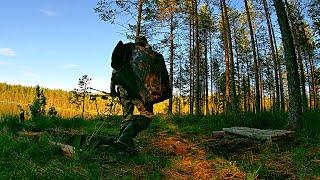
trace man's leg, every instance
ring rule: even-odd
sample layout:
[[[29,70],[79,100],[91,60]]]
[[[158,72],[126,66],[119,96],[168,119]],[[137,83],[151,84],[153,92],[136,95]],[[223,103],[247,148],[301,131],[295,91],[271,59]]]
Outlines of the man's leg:
[[[124,102],[122,102],[123,119],[122,119],[120,127],[120,135],[124,129],[131,120],[133,115],[134,106],[132,102],[130,101],[132,100],[124,100]]]
[[[130,121],[133,115],[134,106],[132,102],[132,101],[128,95],[127,91],[120,86],[119,85],[119,90],[118,88],[119,94],[119,98],[122,105],[123,117],[122,122],[121,120],[120,131],[119,136],[120,136],[122,132]]]
[[[117,141],[119,143],[123,145],[128,150],[126,151],[131,151],[134,153],[136,153],[137,152],[134,146],[133,142],[133,138],[135,138],[139,132],[146,129],[149,125],[153,117],[153,113],[146,110],[146,108],[144,104],[139,100],[135,99],[131,102],[136,105],[139,111],[141,116],[137,116],[135,117],[131,120],[129,122],[125,128],[122,132],[120,136]]]

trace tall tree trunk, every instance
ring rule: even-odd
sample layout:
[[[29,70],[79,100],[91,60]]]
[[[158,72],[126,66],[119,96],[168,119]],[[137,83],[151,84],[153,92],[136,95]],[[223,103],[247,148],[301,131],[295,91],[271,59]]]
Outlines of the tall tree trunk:
[[[319,107],[318,106],[317,95],[318,93],[317,88],[317,84],[316,80],[317,82],[316,74],[314,61],[310,52],[308,50],[308,58],[310,66],[311,74],[312,87],[313,99],[313,108]]]
[[[210,59],[210,76],[211,84],[210,82],[211,86],[211,115],[215,114],[214,113],[214,109],[217,109],[213,106],[215,105],[214,98],[214,93],[213,89],[214,85],[213,76],[213,61],[212,46],[212,30],[210,29],[209,39],[209,43]]]
[[[240,100],[239,101],[240,97],[240,91],[241,93],[240,86],[240,69],[239,58],[238,45],[237,38],[235,37],[234,38],[236,57],[236,61],[237,77],[238,82],[237,85],[237,89],[238,95],[237,93],[238,99],[239,102]],[[236,32],[234,27],[234,37],[235,35],[236,37]]]
[[[246,11],[248,22],[250,33],[251,41],[251,45],[253,52],[254,67],[255,79],[255,87],[256,93],[255,100],[256,98],[255,107],[256,111],[259,112],[260,110],[261,105],[260,98],[259,81],[259,74],[257,58],[255,46],[255,42],[253,29],[251,19],[250,13],[248,5],[247,0],[244,0],[245,4]]]
[[[284,4],[282,0],[273,0],[275,6],[279,24],[281,32],[284,49],[286,64],[288,84],[289,94],[289,108],[288,129],[297,129],[300,125],[300,121],[302,117],[301,100],[300,83],[298,71],[298,66],[296,58],[295,48],[291,31],[287,16],[286,11]]]
[[[251,111],[252,110],[253,112],[253,106],[251,110],[251,92],[250,77],[250,72],[249,74],[250,69],[248,60],[246,60],[246,71],[248,72],[247,75],[247,79],[246,83],[247,81],[246,89],[247,87],[246,91],[247,89],[246,95],[247,93],[247,106],[249,111]],[[248,57],[248,55],[246,52],[246,57]]]
[[[301,95],[302,101],[301,99],[302,105],[302,111],[305,111],[307,108],[307,101],[305,85],[305,79],[304,68],[302,60],[301,51],[301,46],[300,42],[301,38],[299,35],[299,24],[295,24],[294,21],[295,21],[295,17],[293,16],[292,9],[288,3],[287,0],[285,0],[285,5],[286,5],[289,18],[289,23],[291,27],[292,37],[293,35],[293,41],[296,49],[296,53],[297,57],[299,70],[300,74],[301,91]]]
[[[234,64],[233,53],[232,44],[232,40],[230,26],[228,14],[228,10],[226,5],[225,0],[223,0],[223,4],[224,10],[226,27],[228,38],[229,57],[230,69],[231,90],[231,102],[232,112],[237,112],[238,110],[238,102],[236,93],[235,78],[235,73],[234,68],[235,70]]]
[[[225,91],[226,107],[227,111],[230,107],[231,102],[230,93],[230,74],[229,69],[230,71],[229,64],[229,53],[227,32],[225,18],[225,13],[223,3],[224,0],[220,0],[221,13],[222,21],[222,26],[223,42],[224,46],[225,64],[226,68],[225,72],[226,76],[226,87]]]
[[[174,52],[174,40],[173,42],[174,37],[173,30],[174,32],[173,12],[171,12],[170,19],[170,68],[169,81],[171,88],[171,92],[173,92],[173,68]],[[169,98],[169,102],[168,113],[171,114],[172,114],[172,106],[173,102],[172,101],[172,97]]]
[[[242,81],[243,86],[242,84],[243,88],[243,104],[244,112],[247,112],[248,111],[247,100],[247,85],[246,78],[243,74]]]
[[[179,105],[178,108],[179,116],[181,113],[181,99],[183,102],[183,97],[181,91],[182,93],[182,61],[180,57],[179,59],[179,94],[178,99],[179,103],[177,104]]]
[[[193,35],[192,16],[190,12],[189,28],[190,26],[189,33],[189,67],[190,65],[189,70],[190,75],[189,80],[189,85],[190,93],[189,91],[190,96],[189,103],[190,104],[189,108],[189,112],[192,116],[193,114],[193,102],[194,98],[193,93],[193,84],[194,80],[193,79],[194,75],[193,70],[194,72],[193,63],[193,58],[194,60],[193,51],[193,41],[192,37]]]
[[[199,42],[199,32],[198,9],[197,11],[198,5],[198,0],[195,0],[194,6],[195,12],[195,30],[196,48],[196,96],[195,101],[196,115],[200,115],[201,108],[200,107],[200,90],[201,92],[200,85],[200,56],[199,47],[200,49]]]
[[[312,101],[312,96],[313,92],[311,91],[313,91],[311,87],[312,87],[311,80],[311,74],[309,70],[308,61],[309,63],[306,50],[304,48],[303,53],[303,55],[306,63],[305,64],[306,71],[307,77],[308,86],[309,96],[309,109],[312,109],[313,108]]]
[[[277,44],[275,36],[274,29],[272,24],[272,20],[270,17],[270,24],[273,40],[276,54],[277,58],[277,65],[279,76],[280,93],[280,107],[281,111],[285,111],[285,102],[284,89],[282,75],[282,71],[280,62],[279,58],[278,47],[277,49]]]
[[[275,94],[275,98],[274,107],[277,112],[280,108],[280,91],[279,78],[278,73],[277,58],[275,50],[274,43],[272,36],[272,33],[271,28],[272,30],[271,23],[269,9],[266,0],[263,0],[264,9],[267,22],[267,26],[268,32],[271,51],[273,62],[274,70],[275,88],[276,89]]]
[[[205,99],[206,115],[210,114],[209,113],[209,106],[208,102],[209,104],[208,98],[209,100],[208,89],[208,36],[206,31],[205,36]]]
[[[193,112],[195,108],[196,89],[195,85],[196,87],[196,67],[197,69],[196,64],[196,36],[195,38],[196,30],[195,21],[193,18],[193,37],[192,41],[193,57],[193,83],[192,81],[193,85],[192,84],[193,88],[193,92],[192,90],[193,96],[193,108],[194,106]],[[193,10],[194,12],[194,7]],[[193,16],[194,18],[194,13]],[[194,4],[194,1],[193,2]]]
[[[251,90],[250,79],[250,75],[248,72],[247,79],[247,88],[248,92],[247,90],[248,96],[247,100],[248,98],[248,107],[249,111],[253,111],[254,107],[255,106],[251,106]]]
[[[145,0],[139,0],[138,3],[138,14],[137,23],[136,36],[139,36],[140,35],[141,27],[141,21],[142,17],[141,19],[142,15],[141,16],[142,12],[142,8],[144,1]]]
[[[255,41],[256,52],[257,60],[257,64],[259,71],[258,69],[259,76],[259,80],[260,84],[259,82],[260,99],[260,103],[261,103],[260,107],[263,112],[264,110],[263,101],[264,93],[263,91],[264,87],[264,83],[262,79],[262,73],[263,69],[262,71],[262,66],[260,62],[260,56],[258,44],[257,39],[256,41],[257,37],[255,33],[254,37]]]

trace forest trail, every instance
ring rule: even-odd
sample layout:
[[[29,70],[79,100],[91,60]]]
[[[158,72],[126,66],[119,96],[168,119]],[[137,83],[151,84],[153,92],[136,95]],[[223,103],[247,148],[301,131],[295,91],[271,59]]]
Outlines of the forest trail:
[[[210,157],[207,152],[206,148],[201,143],[197,143],[191,142],[179,134],[171,134],[165,131],[161,131],[151,138],[149,142],[151,144],[144,150],[148,151],[152,148],[158,149],[161,156],[165,156],[169,158],[171,162],[171,166],[163,168],[162,172],[165,177],[169,179],[245,179],[246,173],[238,168],[235,162],[231,162],[227,160],[222,157],[216,156]],[[199,141],[206,141],[206,138]]]

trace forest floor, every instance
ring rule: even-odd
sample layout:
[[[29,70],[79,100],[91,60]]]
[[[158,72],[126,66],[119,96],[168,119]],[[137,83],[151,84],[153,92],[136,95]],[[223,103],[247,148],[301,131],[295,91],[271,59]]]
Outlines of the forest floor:
[[[303,127],[296,132],[294,141],[271,144],[258,143],[244,146],[234,146],[228,145],[219,147],[213,145],[216,141],[211,132],[220,130],[224,127],[241,126],[270,129],[281,129],[285,127],[286,113],[270,113],[252,114],[248,113],[233,115],[205,116],[198,117],[194,116],[156,116],[148,129],[138,135],[136,143],[140,151],[138,156],[124,156],[107,147],[99,146],[97,141],[93,140],[87,146],[81,138],[72,138],[66,134],[54,134],[48,130],[53,128],[73,134],[86,134],[91,135],[96,132],[95,137],[109,137],[117,135],[121,117],[99,118],[84,120],[80,118],[65,119],[44,117],[19,124],[18,117],[8,116],[0,117],[0,179],[24,178],[31,179],[37,178],[56,179],[320,179],[320,135],[319,128],[320,113],[315,111],[304,114]],[[59,146],[51,143],[56,142],[70,145],[76,149],[71,157],[63,155]],[[20,132],[44,132],[39,136],[26,136]]]

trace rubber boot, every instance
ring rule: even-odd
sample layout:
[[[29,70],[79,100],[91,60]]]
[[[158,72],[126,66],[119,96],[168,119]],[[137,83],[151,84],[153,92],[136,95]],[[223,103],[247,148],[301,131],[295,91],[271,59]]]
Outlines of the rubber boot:
[[[125,151],[126,151],[130,154],[134,154],[138,153],[138,152],[134,145],[133,138],[135,138],[139,132],[140,132],[148,127],[150,123],[150,119],[143,116],[136,116],[138,117],[134,117],[133,120],[130,121],[122,132],[120,136],[117,141],[117,143],[121,145]]]

